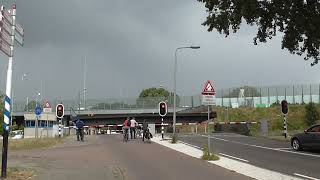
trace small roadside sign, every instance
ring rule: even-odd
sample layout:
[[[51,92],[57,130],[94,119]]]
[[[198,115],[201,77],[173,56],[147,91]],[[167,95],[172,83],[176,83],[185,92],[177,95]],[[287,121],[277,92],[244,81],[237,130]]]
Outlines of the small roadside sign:
[[[216,99],[215,95],[202,95],[202,105],[216,105]]]
[[[211,81],[208,80],[205,84],[205,86],[204,86],[202,94],[205,95],[215,95],[215,90],[211,82]]]
[[[35,110],[35,114],[38,116],[40,116],[42,112],[42,110],[40,106],[36,106]]]
[[[52,108],[49,102],[47,101],[44,105],[44,107],[43,112],[48,113],[52,112]]]

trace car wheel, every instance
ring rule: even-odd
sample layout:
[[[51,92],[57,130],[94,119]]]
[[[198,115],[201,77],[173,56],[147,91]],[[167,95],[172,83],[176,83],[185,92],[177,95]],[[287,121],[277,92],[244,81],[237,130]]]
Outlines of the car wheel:
[[[303,150],[302,149],[302,147],[298,139],[293,139],[292,144],[292,148],[297,151]]]

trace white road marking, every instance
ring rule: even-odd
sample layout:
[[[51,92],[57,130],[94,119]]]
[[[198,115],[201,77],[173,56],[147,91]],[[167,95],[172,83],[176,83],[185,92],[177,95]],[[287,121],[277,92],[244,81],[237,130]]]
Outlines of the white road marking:
[[[250,161],[243,159],[233,156],[221,153],[218,154],[231,158],[235,159],[249,163],[248,162]]]
[[[275,148],[273,149],[282,150],[291,150],[293,148]]]
[[[294,173],[294,175],[305,178],[312,180],[320,180],[320,179],[319,179],[312,177],[311,177],[304,175],[296,173]]]
[[[235,143],[248,146],[260,148],[265,149],[276,151],[289,153],[302,155],[307,156],[315,157],[320,158],[320,155],[305,153],[293,151],[290,151],[282,149],[277,148],[273,148],[262,146],[250,144],[238,142],[237,141],[229,140],[224,139],[215,137],[210,137],[213,139],[221,140],[222,141]]]
[[[198,146],[194,145],[181,141],[180,142],[182,143],[189,146],[199,149],[204,149]]]

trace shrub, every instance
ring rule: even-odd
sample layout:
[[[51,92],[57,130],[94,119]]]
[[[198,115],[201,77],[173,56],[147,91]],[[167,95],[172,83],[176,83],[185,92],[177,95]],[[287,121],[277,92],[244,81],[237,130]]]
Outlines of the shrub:
[[[319,113],[316,108],[316,105],[313,103],[309,103],[309,104],[305,106],[306,111],[305,120],[306,124],[309,126],[310,126],[316,123],[316,122],[319,118]]]

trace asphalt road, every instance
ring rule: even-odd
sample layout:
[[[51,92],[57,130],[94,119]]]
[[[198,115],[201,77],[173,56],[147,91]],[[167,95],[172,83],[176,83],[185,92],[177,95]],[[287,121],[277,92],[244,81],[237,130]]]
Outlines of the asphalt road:
[[[204,179],[231,180],[233,179],[238,180],[251,179],[245,176],[220,167],[202,160],[191,157],[154,143],[143,143],[141,139],[132,140],[128,142],[122,142],[122,135],[102,135],[98,136],[87,136],[84,142],[78,142],[73,139],[69,139],[66,143],[53,148],[10,152],[9,161],[10,166],[23,165],[24,167],[35,168],[39,175],[34,179],[57,180],[65,180],[69,179],[86,180],[104,179],[113,180],[177,180],[199,180]]]
[[[249,137],[235,134],[221,133],[211,135],[211,148],[217,153],[234,159],[238,158],[242,161],[256,166],[275,171],[290,175],[294,175],[298,177],[301,175],[320,179],[320,170],[319,166],[320,162],[320,151],[306,152],[304,151],[300,152],[296,152],[291,149],[289,142],[282,142],[263,138]],[[207,144],[208,140],[207,136],[202,135],[180,135],[179,140],[196,146],[200,148]]]

